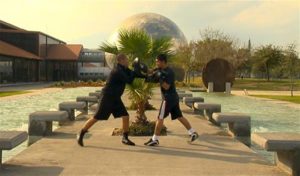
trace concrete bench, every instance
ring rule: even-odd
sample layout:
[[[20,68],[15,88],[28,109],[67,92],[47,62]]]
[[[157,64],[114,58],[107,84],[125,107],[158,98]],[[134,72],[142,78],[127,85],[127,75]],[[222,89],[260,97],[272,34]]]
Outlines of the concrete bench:
[[[86,108],[86,103],[82,102],[71,101],[67,102],[63,102],[59,104],[59,110],[62,111],[67,111],[68,113],[69,118],[71,121],[75,120],[75,110],[80,110],[84,111]]]
[[[185,90],[176,90],[177,93],[185,93]]]
[[[90,95],[88,96],[95,96],[99,99],[101,95],[101,92],[92,92],[88,94]]]
[[[195,104],[194,102],[194,107],[197,113],[198,113],[205,116],[209,121],[216,125],[220,126],[220,124],[213,120],[215,119],[212,118],[212,114],[216,112],[221,112],[221,104],[206,103],[200,102],[196,102]]]
[[[26,132],[22,131],[0,131],[0,168],[2,164],[2,150],[10,150],[14,148],[25,141],[26,141],[28,136]]]
[[[28,132],[29,136],[28,145],[30,145],[40,139],[42,135],[43,136],[48,135],[52,133],[52,122],[55,121],[61,122],[70,120],[69,119],[68,114],[66,111],[36,111],[38,112],[31,113],[29,116]]]
[[[276,165],[281,169],[285,171],[294,176],[299,176],[300,174],[300,133],[289,133],[275,132],[273,133],[256,133],[252,134],[252,140],[260,146],[267,150],[268,151],[272,151],[276,152],[276,158],[275,156]]]
[[[186,105],[191,108],[193,108],[194,103],[197,102],[204,102],[204,98],[200,97],[183,97],[183,101],[185,104]]]
[[[192,97],[194,96],[190,93],[178,93],[179,98],[182,102],[183,97]]]
[[[190,88],[189,91],[194,92],[206,92],[207,90],[203,88]]]
[[[248,115],[240,113],[227,113],[221,112],[223,113],[213,113],[212,116],[213,120],[217,123],[219,124],[223,123],[227,123],[228,125],[229,133],[236,138],[248,146],[252,145],[251,144],[251,138],[250,140],[251,132],[251,117]]]
[[[81,97],[77,97],[76,100],[78,102],[83,102],[87,105],[86,106],[84,110],[87,112],[88,110],[89,105],[94,105],[92,104],[98,103],[98,98],[95,96],[79,96]]]
[[[53,133],[52,132],[52,122],[55,121],[66,121],[69,119],[68,114],[66,111],[36,111],[38,112],[31,113],[29,116],[29,120],[28,131],[29,135],[42,136]]]

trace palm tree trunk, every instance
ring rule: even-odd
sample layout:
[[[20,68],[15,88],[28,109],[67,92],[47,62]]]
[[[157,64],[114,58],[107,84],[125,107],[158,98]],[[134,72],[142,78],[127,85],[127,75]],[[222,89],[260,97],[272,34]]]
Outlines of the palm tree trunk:
[[[144,124],[147,122],[147,118],[145,114],[145,108],[146,102],[144,101],[142,101],[137,104],[136,121],[137,123]]]

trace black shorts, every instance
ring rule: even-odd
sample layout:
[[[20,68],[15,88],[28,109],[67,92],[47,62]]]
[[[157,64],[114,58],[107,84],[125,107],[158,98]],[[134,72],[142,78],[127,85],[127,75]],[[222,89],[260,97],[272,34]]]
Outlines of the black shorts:
[[[95,119],[100,120],[107,120],[112,113],[115,119],[123,116],[129,116],[129,115],[120,97],[115,98],[115,97],[104,95],[102,96],[101,96],[99,100],[99,104],[95,115],[94,116]]]
[[[174,120],[180,117],[182,117],[182,113],[180,109],[179,102],[180,101],[169,101],[163,100],[161,104],[159,112],[158,119],[162,119],[166,118],[171,112],[171,119]]]

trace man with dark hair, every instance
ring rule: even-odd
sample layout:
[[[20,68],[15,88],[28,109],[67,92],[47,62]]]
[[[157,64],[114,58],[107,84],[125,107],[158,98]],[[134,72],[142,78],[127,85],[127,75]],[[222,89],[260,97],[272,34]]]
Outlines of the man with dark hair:
[[[128,137],[129,127],[129,115],[121,99],[122,94],[123,94],[126,84],[131,84],[135,78],[135,74],[128,67],[128,58],[123,54],[119,54],[117,57],[117,64],[112,70],[106,84],[102,90],[101,95],[99,99],[99,104],[95,115],[86,122],[81,130],[79,135],[77,137],[77,141],[80,146],[84,146],[83,141],[84,136],[93,125],[99,120],[107,120],[112,113],[115,118],[122,117],[123,127],[123,134],[122,143],[128,145],[136,145],[131,141],[130,141]]]
[[[175,75],[172,69],[168,67],[167,61],[167,57],[165,54],[161,54],[157,56],[156,60],[156,64],[158,68],[156,71],[158,73],[154,73],[158,79],[160,83],[160,86],[163,100],[162,101],[158,117],[155,128],[154,134],[152,138],[147,142],[143,144],[150,146],[157,146],[159,143],[158,136],[160,135],[161,129],[163,125],[164,120],[171,112],[171,116],[172,120],[178,119],[184,126],[188,131],[188,133],[190,136],[190,142],[191,142],[195,141],[198,137],[198,136],[197,132],[193,129],[187,119],[183,117],[179,104],[179,99],[178,95],[176,91],[175,82]]]

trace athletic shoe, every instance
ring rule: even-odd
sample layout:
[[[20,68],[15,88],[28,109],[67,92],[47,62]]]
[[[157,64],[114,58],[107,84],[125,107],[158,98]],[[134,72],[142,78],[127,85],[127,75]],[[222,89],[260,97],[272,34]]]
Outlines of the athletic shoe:
[[[197,132],[193,132],[190,136],[190,142],[192,142],[196,140],[196,138],[197,140],[199,136]]]
[[[149,138],[151,139],[147,142],[143,144],[149,146],[158,146],[159,145],[159,141],[157,140],[152,140],[152,138]]]
[[[85,131],[81,130],[79,135],[78,133],[77,136],[77,142],[82,148],[84,146],[83,141],[84,135],[89,131]]]
[[[130,140],[127,138],[123,137],[122,139],[122,143],[126,145],[136,146],[135,145],[135,143],[134,143]]]

